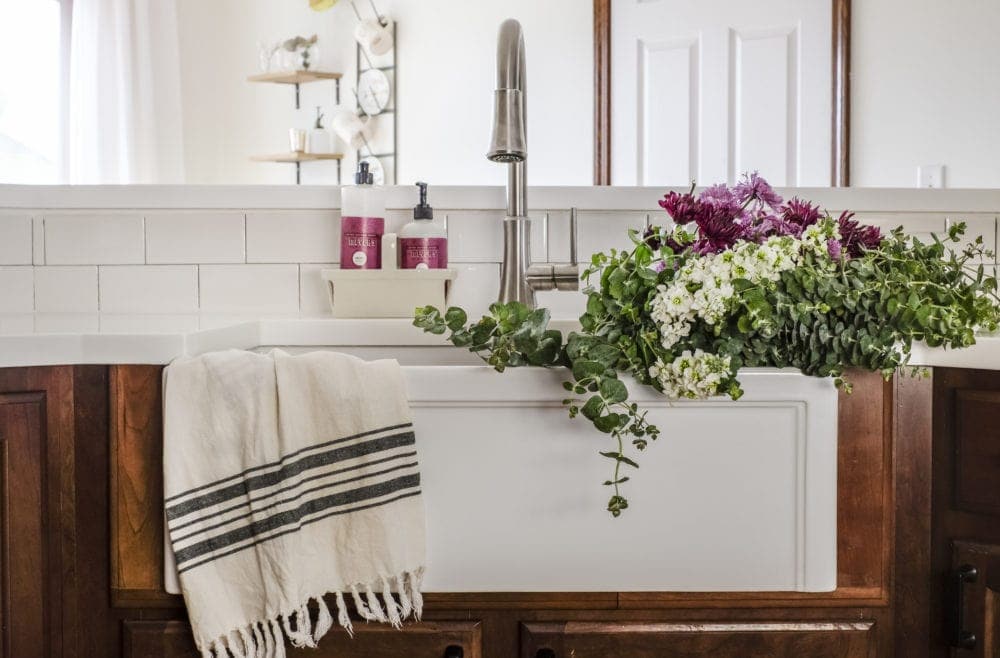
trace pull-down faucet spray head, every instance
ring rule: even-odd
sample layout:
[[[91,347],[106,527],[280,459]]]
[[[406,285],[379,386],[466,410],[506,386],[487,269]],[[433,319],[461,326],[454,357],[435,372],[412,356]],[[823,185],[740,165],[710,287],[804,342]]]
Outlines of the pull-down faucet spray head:
[[[496,85],[491,144],[487,157],[491,161],[503,163],[514,163],[523,162],[526,158],[525,66],[525,57],[522,30],[519,22],[513,19],[507,19],[500,25],[497,43]]]

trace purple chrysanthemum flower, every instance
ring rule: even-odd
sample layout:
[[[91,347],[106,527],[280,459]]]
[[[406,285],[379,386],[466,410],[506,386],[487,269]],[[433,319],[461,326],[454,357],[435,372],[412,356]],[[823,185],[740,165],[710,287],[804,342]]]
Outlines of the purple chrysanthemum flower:
[[[741,203],[746,203],[752,200],[757,200],[776,209],[782,203],[782,199],[767,182],[767,181],[755,171],[749,174],[744,174],[740,181],[734,188],[734,193]]]
[[[739,200],[736,196],[732,189],[723,183],[719,183],[703,190],[699,196],[699,200],[703,202],[710,203],[717,206],[726,206],[739,204]]]
[[[724,213],[716,213],[701,217],[696,221],[699,228],[699,238],[691,247],[698,254],[718,253],[731,247],[738,241],[746,238],[746,230],[743,225]]]
[[[803,230],[807,227],[816,223],[819,219],[821,214],[819,208],[811,203],[797,198],[793,198],[786,203],[781,209],[781,216],[784,221],[797,227],[796,237],[800,236]]]
[[[829,238],[827,241],[827,250],[831,259],[836,260],[840,260],[842,253],[842,246],[840,241],[834,238]]]
[[[681,194],[672,191],[665,195],[663,199],[659,201],[659,205],[667,212],[675,224],[681,225],[689,223],[696,220],[699,215],[703,213],[703,205],[690,193]]]
[[[851,258],[859,257],[867,250],[876,248],[881,244],[882,238],[880,229],[874,226],[864,225],[853,219],[854,214],[846,211],[838,217],[838,225],[842,246]]]

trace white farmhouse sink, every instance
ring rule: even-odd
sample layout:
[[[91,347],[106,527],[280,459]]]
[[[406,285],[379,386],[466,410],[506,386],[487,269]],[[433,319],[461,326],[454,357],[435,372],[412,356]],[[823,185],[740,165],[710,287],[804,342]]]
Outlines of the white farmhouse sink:
[[[740,374],[746,394],[738,403],[724,399],[668,404],[662,397],[640,386],[630,385],[633,399],[652,409],[649,417],[663,432],[639,457],[641,467],[624,487],[631,506],[616,520],[605,511],[613,462],[596,453],[612,449],[611,437],[599,433],[584,419],[569,420],[562,404],[564,371],[533,368],[511,369],[501,375],[482,365],[430,365],[426,363],[475,363],[474,357],[454,348],[383,348],[338,349],[369,358],[396,356],[403,365],[413,411],[427,512],[429,561],[424,586],[428,592],[543,591],[829,591],[836,587],[836,507],[837,395],[832,382],[778,369],[745,370]],[[167,589],[178,592],[176,577],[168,556]]]

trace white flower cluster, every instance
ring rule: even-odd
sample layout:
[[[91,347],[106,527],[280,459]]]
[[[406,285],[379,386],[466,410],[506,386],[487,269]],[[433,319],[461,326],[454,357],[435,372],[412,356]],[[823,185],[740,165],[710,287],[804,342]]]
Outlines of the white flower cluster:
[[[699,319],[712,326],[721,320],[727,309],[727,302],[735,295],[733,279],[746,279],[754,283],[779,280],[781,272],[790,269],[796,265],[800,248],[798,241],[790,237],[772,237],[762,244],[739,242],[731,249],[718,254],[710,254],[689,259],[679,270],[670,285],[660,284],[651,306],[651,317],[659,325],[662,346],[669,350],[682,338],[689,335],[694,321]]]
[[[698,349],[693,352],[686,350],[668,365],[659,359],[649,370],[649,375],[658,380],[667,396],[673,398],[701,399],[717,395],[720,384],[730,376],[731,359],[727,356],[723,357]]]
[[[837,264],[829,257],[828,242],[831,240],[837,239],[838,235],[835,223],[831,221],[822,221],[808,227],[803,231],[801,239],[801,252],[810,251],[823,260],[829,260],[831,266]]]

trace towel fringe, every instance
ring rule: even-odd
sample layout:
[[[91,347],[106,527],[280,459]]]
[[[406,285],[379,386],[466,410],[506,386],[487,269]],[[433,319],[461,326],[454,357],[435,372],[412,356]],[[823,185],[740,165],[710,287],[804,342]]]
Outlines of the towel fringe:
[[[316,648],[319,642],[334,626],[334,615],[322,596],[308,598],[298,609],[237,628],[211,641],[199,641],[201,658],[286,658],[285,638],[296,648]],[[351,585],[343,591],[332,591],[336,604],[336,622],[353,638],[354,630],[345,597],[349,591],[359,616],[366,620],[391,624],[396,629],[402,628],[403,622],[411,617],[419,621],[422,615],[423,603],[421,592],[423,569],[419,568],[392,576],[383,576],[373,583]],[[314,599],[318,609],[317,621],[312,625],[308,605]],[[375,593],[378,585],[381,593]]]
[[[268,621],[274,635],[275,645],[274,658],[286,658],[285,640],[279,620],[276,618]]]
[[[407,589],[407,574],[404,572],[395,578],[397,586],[397,593],[401,609],[400,613],[403,619],[409,618],[412,611],[412,602]]]
[[[367,621],[376,621],[377,617],[372,612],[365,603],[358,590],[356,585],[351,585],[350,589],[357,612],[361,617]]]
[[[333,620],[330,612],[322,596],[315,598],[319,610],[317,619],[313,634],[313,639],[317,644],[321,639],[330,629],[333,625]]]
[[[399,608],[391,592],[391,587],[389,579],[382,577],[382,593],[389,622],[397,630],[402,628],[402,621],[400,617]]]
[[[346,604],[342,593],[338,591],[335,595],[338,614],[338,622],[348,633],[352,639],[354,636],[353,626],[348,613]]]
[[[387,623],[388,619],[371,585],[365,585],[365,597],[368,605],[374,615],[379,622]]]

